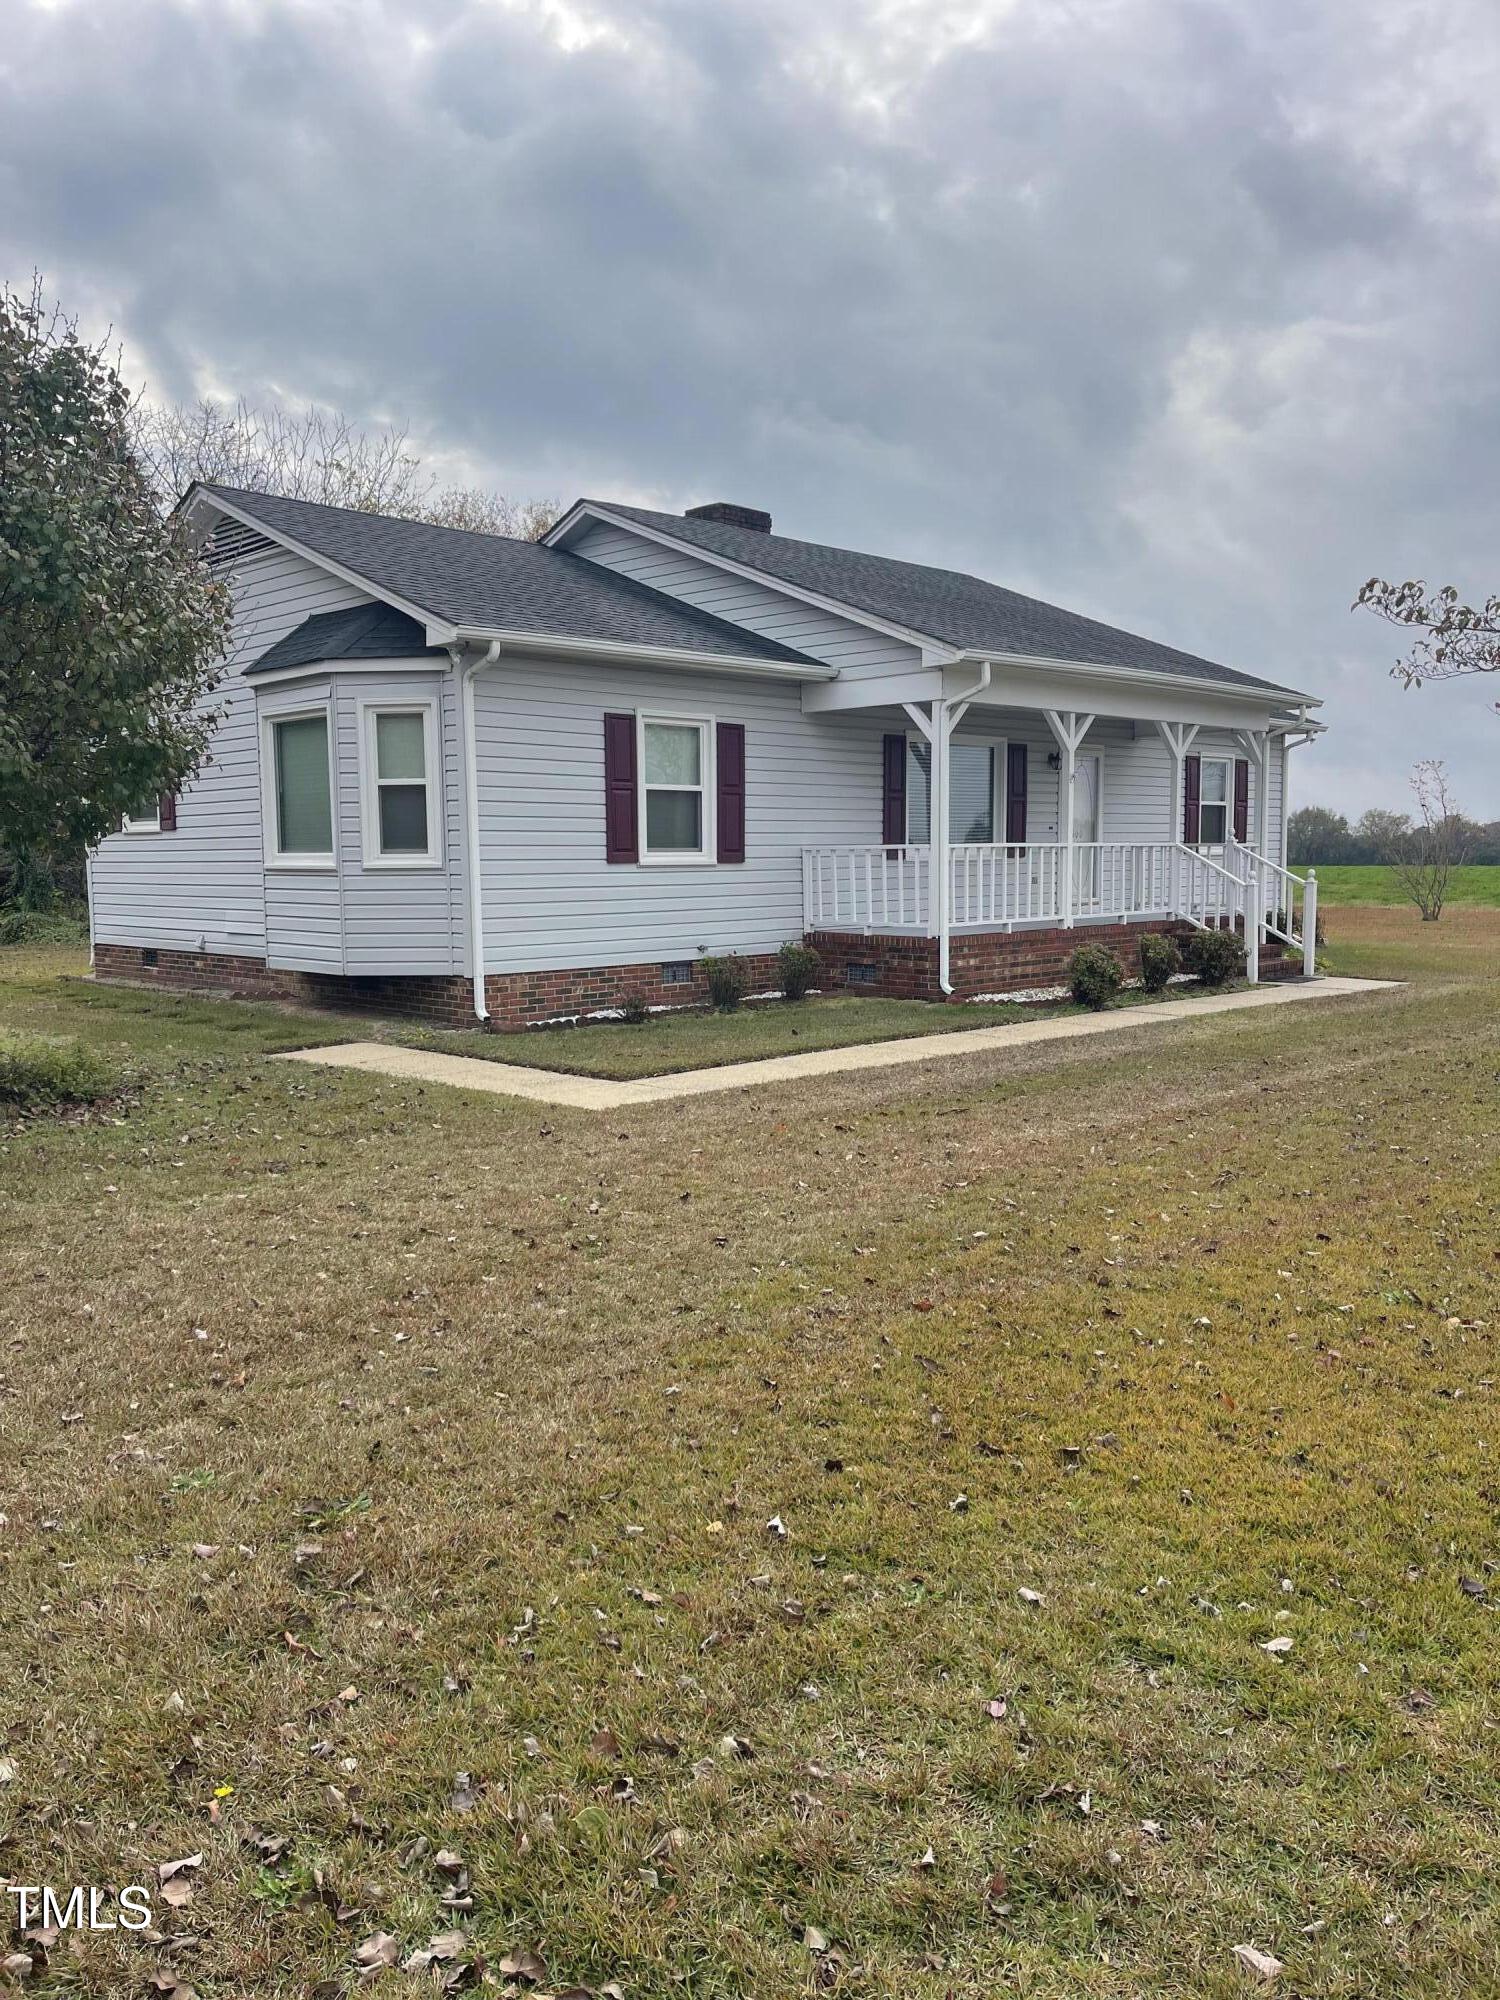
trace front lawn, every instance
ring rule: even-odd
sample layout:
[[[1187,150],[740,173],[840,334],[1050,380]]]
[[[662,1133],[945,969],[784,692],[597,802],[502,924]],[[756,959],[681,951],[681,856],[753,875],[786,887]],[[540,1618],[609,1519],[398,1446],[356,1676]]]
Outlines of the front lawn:
[[[1495,1498],[1500,913],[1471,909],[1473,939],[1404,992],[1191,1020],[1100,1044],[1057,1043],[599,1115],[264,1059],[266,1050],[367,1025],[92,988],[0,957],[0,1022],[19,1032],[80,1036],[132,1071],[129,1102],[92,1120],[0,1126],[0,1842],[13,1883],[148,1883],[159,1938],[104,1931],[56,1943],[31,1988],[110,1996],[191,1986],[205,2000],[441,1991],[433,1971],[358,1976],[357,1955],[405,1959],[437,1934],[499,1994],[519,1967],[543,1994],[617,1981],[627,2000],[932,2000],[1017,1992],[1036,2000],[1230,1999],[1238,1944],[1274,1952],[1297,2000],[1441,2000],[1500,1987],[1500,1665]],[[1374,972],[1448,950],[1456,927],[1347,937],[1334,910],[1331,948]],[[185,1903],[164,1898],[158,1867],[187,1856]]]
[[[648,1023],[599,1022],[501,1035],[471,1033],[401,1032],[398,1039],[419,1046],[528,1066],[617,1079],[666,1074],[777,1055],[979,1027],[1034,1018],[1039,1009],[1014,1003],[950,1006],[926,1002],[837,996],[810,998],[798,1003],[763,1002],[726,1014],[690,1010],[654,1015]]]
[[[376,1031],[409,1045],[507,1063],[618,1080],[676,1073],[774,1056],[1004,1025],[1089,1011],[1069,1000],[1045,1003],[943,1003],[835,996],[794,1003],[758,1003],[728,1014],[686,1010],[654,1016],[649,1023],[602,1022],[500,1035],[398,1028]],[[1186,982],[1153,996],[1136,987],[1119,992],[1114,1004],[1117,1008],[1190,998],[1208,989]],[[1216,991],[1237,991],[1244,982],[1232,982]]]

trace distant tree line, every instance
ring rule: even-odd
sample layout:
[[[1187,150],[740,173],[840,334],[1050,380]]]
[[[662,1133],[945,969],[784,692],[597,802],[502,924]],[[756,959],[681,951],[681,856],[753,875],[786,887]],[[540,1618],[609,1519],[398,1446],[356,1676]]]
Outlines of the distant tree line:
[[[1293,812],[1288,823],[1289,860],[1292,866],[1342,865],[1388,864],[1412,828],[1410,815],[1373,807],[1351,824],[1344,814],[1314,804]],[[1454,816],[1466,863],[1500,865],[1500,819],[1481,824],[1461,814]]]

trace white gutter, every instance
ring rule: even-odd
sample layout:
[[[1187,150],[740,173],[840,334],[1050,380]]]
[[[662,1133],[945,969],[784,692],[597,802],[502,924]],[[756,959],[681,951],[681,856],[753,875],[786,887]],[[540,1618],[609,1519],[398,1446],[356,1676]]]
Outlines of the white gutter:
[[[956,696],[946,696],[933,703],[933,739],[931,749],[932,782],[930,786],[934,858],[932,891],[938,930],[939,952],[938,982],[942,993],[949,996],[954,991],[950,975],[950,847],[948,823],[949,780],[949,753],[952,732],[974,698],[990,687],[992,663],[987,657],[978,662],[978,677],[974,685]]]
[[[508,652],[522,652],[546,657],[616,659],[643,664],[734,674],[747,674],[803,682],[835,681],[841,670],[823,663],[776,661],[752,655],[722,655],[691,649],[532,633],[521,630],[464,626],[430,639],[429,643],[494,645]]]
[[[1268,696],[1278,695],[1303,708],[1322,706],[1322,699],[1274,684],[1251,688],[1202,676],[1178,675],[1157,670],[1040,656],[1008,653],[967,651],[958,657],[963,661],[986,661],[1000,666],[1103,678],[1124,685],[1143,683],[1181,691],[1185,685],[1266,707]]]
[[[465,764],[466,862],[469,944],[475,1018],[484,1023],[489,1017],[485,993],[484,935],[474,685],[476,673],[494,665],[500,656],[500,642],[492,640],[484,653],[460,669],[461,649],[456,646],[451,650],[454,666],[459,672]]]

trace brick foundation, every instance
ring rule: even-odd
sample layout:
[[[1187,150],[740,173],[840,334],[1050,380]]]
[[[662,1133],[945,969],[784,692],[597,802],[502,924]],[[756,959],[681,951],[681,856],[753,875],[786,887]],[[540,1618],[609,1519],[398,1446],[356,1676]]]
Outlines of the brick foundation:
[[[151,984],[168,989],[286,1000],[353,1013],[386,1014],[448,1028],[475,1028],[471,982],[462,975],[342,977],[274,969],[255,958],[99,943],[93,960],[96,978]],[[707,1004],[707,981],[695,961],[690,983],[664,983],[659,962],[630,965],[487,975],[485,986],[491,1032],[517,1032],[540,1023],[620,1006],[637,995],[652,1006],[679,1007]],[[1150,931],[1186,937],[1189,927],[1169,920],[1023,932],[959,934],[952,937],[949,961],[955,999],[1065,984],[1067,959],[1082,942],[1100,942],[1119,954],[1131,978],[1139,975],[1139,939]],[[832,932],[808,935],[822,962],[821,989],[885,997],[940,1001],[937,940],[923,937],[868,937]],[[749,955],[743,959],[749,992],[775,990],[780,980],[773,955]],[[1276,940],[1262,947],[1262,977],[1284,977],[1290,965]],[[850,968],[870,967],[873,978],[850,978]]]
[[[98,980],[143,983],[174,990],[281,999],[347,1012],[386,1014],[450,1028],[475,1029],[472,982],[464,975],[342,976],[273,969],[254,958],[101,943],[95,947],[94,970]],[[690,983],[664,983],[660,961],[630,965],[488,975],[485,984],[490,1031],[511,1033],[543,1022],[615,1008],[637,995],[654,1007],[693,1007],[708,1003],[707,979],[694,961]],[[743,962],[749,992],[775,990],[780,980],[774,955],[745,955]]]
[[[1082,943],[1101,943],[1121,957],[1128,978],[1139,977],[1139,939],[1150,933],[1169,934],[1181,941],[1191,934],[1191,926],[1172,920],[1151,920],[1132,923],[1084,924],[1075,928],[953,934],[950,943],[950,975],[954,995],[943,996],[938,981],[938,946],[935,938],[862,936],[831,932],[809,933],[807,941],[823,959],[823,988],[886,997],[937,1001],[1065,985],[1068,959]],[[1262,945],[1262,977],[1274,977],[1280,974],[1282,947],[1277,939]],[[873,967],[873,977],[858,974]]]

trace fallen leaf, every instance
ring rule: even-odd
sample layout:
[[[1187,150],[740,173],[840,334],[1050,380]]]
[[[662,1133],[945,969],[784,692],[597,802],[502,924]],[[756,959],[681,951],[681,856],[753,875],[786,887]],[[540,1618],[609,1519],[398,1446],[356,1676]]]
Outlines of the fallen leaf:
[[[620,1743],[611,1727],[605,1725],[598,1730],[590,1740],[590,1751],[597,1756],[617,1759],[622,1755]]]
[[[545,1979],[547,1975],[545,1961],[537,1954],[523,1946],[507,1953],[500,1961],[499,1970],[502,1976],[535,1984]]]
[[[1041,1607],[1045,1601],[1042,1593],[1027,1587],[1018,1587],[1016,1594],[1021,1602],[1031,1607]]]
[[[1241,1944],[1232,1948],[1232,1955],[1238,1968],[1244,1977],[1252,1983],[1269,1984],[1275,1981],[1283,1969],[1282,1963],[1272,1955],[1249,1945]]]
[[[387,1932],[376,1932],[354,1947],[353,1957],[357,1965],[364,1969],[395,1966],[399,1958],[399,1944],[395,1936]]]
[[[1285,1656],[1293,1650],[1294,1639],[1286,1635],[1280,1635],[1265,1642],[1259,1642],[1259,1649],[1278,1657]]]
[[[810,1952],[817,1954],[825,1953],[829,1948],[829,1941],[825,1933],[813,1925],[806,1925],[803,1932],[803,1943]]]
[[[766,1523],[766,1531],[778,1540],[787,1538],[788,1531],[780,1516],[776,1513]]]
[[[985,1704],[985,1713],[991,1720],[1000,1721],[1006,1718],[1008,1711],[1007,1699],[1003,1697],[994,1697]]]
[[[203,1857],[201,1851],[188,1856],[162,1863],[158,1868],[158,1879],[164,1884],[183,1873],[201,1868]]]

